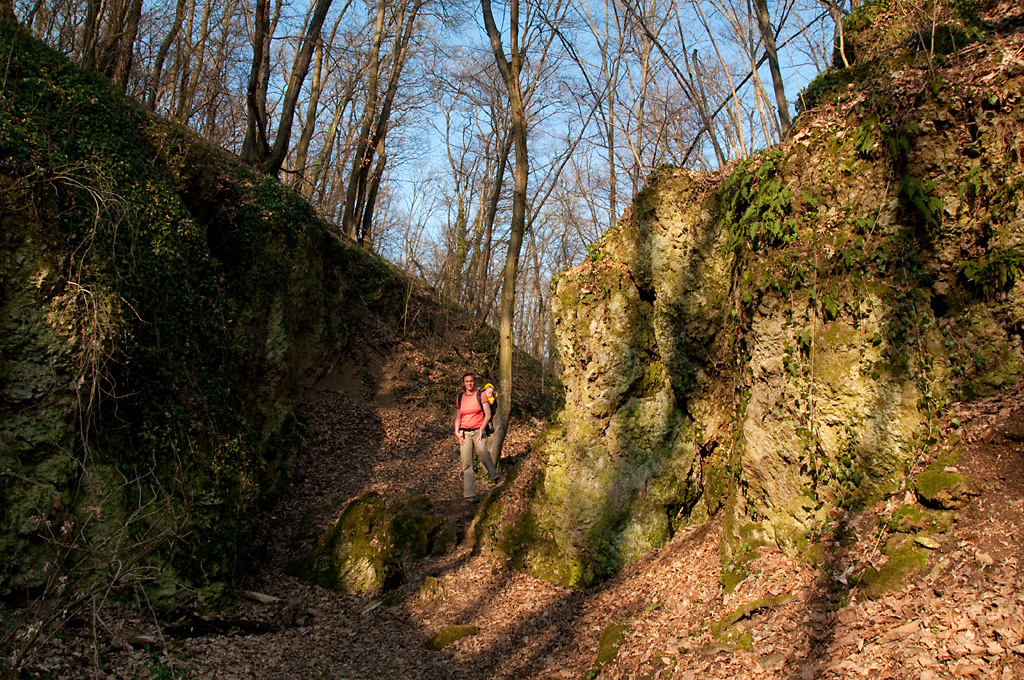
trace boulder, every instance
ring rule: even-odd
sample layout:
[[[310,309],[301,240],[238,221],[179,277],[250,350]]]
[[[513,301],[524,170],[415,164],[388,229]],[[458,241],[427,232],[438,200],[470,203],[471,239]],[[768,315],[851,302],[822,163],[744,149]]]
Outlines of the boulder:
[[[293,561],[289,568],[290,573],[306,581],[341,592],[354,593],[374,592],[395,587],[404,581],[405,565],[433,554],[442,553],[452,547],[455,533],[445,517],[436,512],[426,496],[400,498],[388,502],[375,491],[350,501],[336,521],[319,535],[312,550]]]

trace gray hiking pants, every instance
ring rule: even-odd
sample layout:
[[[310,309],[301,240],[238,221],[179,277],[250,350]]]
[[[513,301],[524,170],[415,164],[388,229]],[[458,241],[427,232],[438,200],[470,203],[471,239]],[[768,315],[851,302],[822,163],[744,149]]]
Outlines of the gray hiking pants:
[[[475,479],[473,468],[473,459],[474,447],[478,457],[486,469],[491,480],[496,482],[499,478],[496,467],[486,447],[486,438],[482,437],[479,441],[474,442],[478,429],[462,429],[463,442],[460,448],[460,453],[463,476],[463,487],[464,498],[472,498],[476,496]]]

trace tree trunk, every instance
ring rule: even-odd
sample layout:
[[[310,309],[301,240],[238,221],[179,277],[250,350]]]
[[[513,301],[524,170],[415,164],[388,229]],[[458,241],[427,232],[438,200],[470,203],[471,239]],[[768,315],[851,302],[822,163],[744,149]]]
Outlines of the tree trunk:
[[[180,105],[177,111],[176,120],[182,124],[187,125],[198,108],[196,104],[196,93],[200,86],[205,84],[204,73],[207,67],[206,58],[211,27],[211,15],[213,10],[214,0],[205,0],[200,25],[200,33],[191,58],[191,68],[186,78],[183,79],[181,88]]]
[[[493,238],[493,230],[502,191],[507,165],[507,161],[512,149],[513,140],[510,134],[505,134],[497,160],[497,165],[486,210],[483,219],[483,234],[479,265],[477,276],[480,288],[477,297],[477,317],[481,322],[485,321],[490,312],[493,301],[493,296],[488,294],[491,287],[488,280],[490,275],[489,271]]]
[[[771,23],[766,0],[753,0],[754,6],[759,28],[765,48],[773,83],[782,136],[786,135],[792,124],[789,113],[781,72],[779,64],[774,32]]]
[[[218,135],[218,121],[217,114],[219,109],[218,104],[221,99],[226,99],[227,95],[223,87],[215,80],[208,80],[206,86],[206,113],[204,121],[204,130],[206,138],[216,143],[226,145],[228,140],[221,140]],[[231,35],[234,29],[231,15],[225,15],[222,20],[222,25],[218,43],[214,52],[213,73],[224,74],[227,69],[228,47]]]
[[[525,229],[528,175],[527,120],[520,80],[520,71],[523,63],[519,43],[519,0],[510,0],[509,25],[511,58],[506,59],[500,34],[493,19],[490,0],[481,0],[484,22],[498,68],[508,92],[510,105],[511,133],[515,150],[515,162],[512,217],[505,265],[499,325],[499,391],[501,398],[492,448],[494,460],[499,461],[508,426],[513,398],[512,364],[514,348],[513,328],[515,313],[515,292],[519,258]]]
[[[157,98],[160,86],[160,82],[164,63],[171,47],[177,38],[183,23],[186,4],[186,0],[177,0],[174,20],[170,32],[166,35],[159,48],[154,62],[153,71],[150,79],[146,105],[150,111],[155,111]]]
[[[735,108],[735,116],[738,145],[743,158],[747,158],[747,149],[743,133],[743,115],[742,104],[728,66],[719,48],[713,32],[699,2],[693,4],[698,13],[702,24],[715,52],[722,70],[725,74],[729,85]]]
[[[373,157],[367,158],[367,150],[372,124],[376,114],[381,45],[383,38],[385,7],[385,0],[379,0],[370,57],[370,69],[366,87],[367,97],[351,173],[347,189],[341,226],[344,234],[355,241],[358,234],[357,200],[365,182],[365,176]]]
[[[300,137],[296,147],[292,166],[296,173],[292,184],[297,191],[308,198],[307,192],[310,179],[307,175],[308,151],[316,125],[323,88],[323,64],[326,51],[326,45],[333,45],[344,10],[339,16],[334,25],[327,41],[318,41],[315,53],[313,76],[310,88],[310,96],[306,108],[304,121],[301,127]]]
[[[394,37],[395,43],[392,52],[392,67],[387,89],[382,100],[378,101],[380,47],[382,39],[384,0],[381,0],[374,39],[374,50],[371,56],[371,74],[367,89],[368,104],[361,129],[346,197],[342,228],[348,236],[361,242],[365,234],[362,227],[372,218],[372,205],[368,205],[370,196],[376,197],[376,188],[372,187],[371,167],[379,149],[383,149],[389,126],[391,112],[413,32],[418,12],[424,0],[413,0],[411,8],[408,0],[404,0],[396,9]],[[371,211],[370,215],[365,214],[368,207]]]
[[[281,168],[290,145],[294,116],[299,95],[308,72],[314,49],[320,40],[321,29],[333,0],[316,0],[311,18],[301,45],[296,54],[290,74],[279,120],[277,132],[273,146],[263,164],[263,170],[271,175],[276,175]]]
[[[87,0],[86,15],[83,28],[82,46],[79,58],[80,65],[86,70],[94,70],[96,66],[96,55],[99,26],[100,0]]]
[[[244,162],[257,165],[269,154],[270,149],[267,141],[266,124],[266,102],[260,98],[265,47],[270,38],[269,0],[257,0],[255,13],[253,19],[253,58],[246,92],[247,116],[247,125],[246,134],[240,155]]]
[[[694,50],[692,56],[693,60],[691,65],[688,55],[684,52],[684,58],[686,59],[688,76],[690,80],[691,99],[698,111],[713,147],[719,167],[723,167],[727,161],[718,139],[714,126],[714,116],[710,114],[710,109],[703,83],[704,77],[701,73],[701,65],[698,58],[698,52]]]
[[[332,121],[325,136],[325,142],[313,164],[312,171],[312,176],[302,192],[303,196],[312,203],[316,191],[320,186],[321,180],[324,176],[323,170],[328,167],[336,141],[341,120],[348,102],[348,97],[336,106]],[[322,190],[322,194],[327,193]]]
[[[128,84],[134,57],[134,45],[137,38],[142,12],[142,0],[131,0],[127,10],[127,14],[122,32],[117,38],[112,47],[111,63],[108,72],[112,82],[126,89]]]
[[[369,181],[358,239],[359,244],[363,245],[369,237],[371,246],[373,242],[371,229],[373,221],[374,211],[379,188],[382,181],[387,160],[387,154],[382,148],[379,153],[378,160],[373,173]]]

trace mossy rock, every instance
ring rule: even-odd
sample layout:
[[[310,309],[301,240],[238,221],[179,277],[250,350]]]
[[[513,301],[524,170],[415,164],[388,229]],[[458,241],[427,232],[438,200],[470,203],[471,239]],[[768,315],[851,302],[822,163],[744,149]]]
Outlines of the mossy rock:
[[[426,576],[422,584],[420,591],[420,599],[425,602],[436,602],[444,599],[445,595],[445,591],[443,583],[439,578],[431,576]]]
[[[750,550],[737,555],[728,563],[723,565],[721,574],[719,579],[725,593],[728,594],[733,592],[737,586],[745,580],[750,574],[748,563],[758,557],[758,553],[754,550]]]
[[[599,642],[597,655],[593,669],[594,673],[599,672],[601,668],[615,659],[621,646],[623,634],[627,628],[626,624],[618,623],[614,623],[605,627],[601,635]]]
[[[477,635],[480,631],[479,627],[468,625],[453,625],[445,628],[432,636],[427,643],[428,650],[439,651],[452,644],[466,637]]]
[[[950,470],[943,461],[936,461],[924,472],[919,475],[915,481],[915,490],[918,498],[922,504],[932,508],[947,509],[958,509],[966,506],[974,496],[978,496],[980,492],[970,480],[958,472]]]
[[[717,639],[728,642],[735,648],[749,649],[749,647],[738,647],[734,644],[739,638],[731,633],[739,632],[730,630],[736,623],[761,611],[787,603],[793,599],[791,595],[780,595],[782,596],[760,598],[737,608],[718,621],[711,624],[710,632]]]
[[[447,545],[446,519],[434,513],[430,500],[424,496],[398,499],[388,504],[378,493],[372,492],[350,502],[336,522],[319,536],[313,549],[293,562],[288,571],[300,579],[342,592],[359,593],[391,588],[403,582],[404,564],[424,558]]]
[[[866,594],[873,599],[877,599],[890,592],[901,590],[907,583],[911,577],[925,569],[928,558],[928,551],[916,545],[914,541],[901,537],[902,543],[897,547],[892,548],[889,554],[889,560],[879,569],[870,568],[866,570],[862,578]]]
[[[720,641],[735,650],[748,652],[753,651],[753,637],[751,633],[738,630],[729,630],[722,634]]]
[[[955,512],[944,510],[936,510],[925,508],[917,503],[904,505],[894,510],[890,516],[883,518],[883,521],[892,532],[913,533],[941,534],[946,532],[950,529],[955,518]]]
[[[816,567],[824,563],[826,554],[825,547],[822,543],[816,542],[808,545],[806,549],[800,555],[800,560],[804,563],[812,567]]]

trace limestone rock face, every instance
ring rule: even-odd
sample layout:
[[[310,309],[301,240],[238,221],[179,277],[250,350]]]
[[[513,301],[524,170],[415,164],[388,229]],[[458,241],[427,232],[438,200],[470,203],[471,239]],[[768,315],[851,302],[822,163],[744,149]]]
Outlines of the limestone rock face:
[[[532,572],[565,585],[582,586],[612,573],[666,540],[678,528],[707,517],[710,503],[716,510],[724,495],[722,445],[727,437],[729,391],[705,372],[710,352],[722,353],[716,338],[727,311],[729,258],[720,254],[724,232],[712,222],[707,208],[698,200],[701,188],[685,174],[665,179],[672,191],[646,193],[630,217],[606,237],[600,254],[559,279],[554,310],[566,395],[566,409],[545,451],[549,458],[529,514],[514,528],[507,548]]]
[[[502,546],[522,569],[567,585],[582,586],[612,573],[668,539],[677,528],[724,512],[723,560],[769,543],[798,556],[823,523],[907,485],[917,463],[936,454],[938,422],[950,402],[984,397],[1020,379],[1024,251],[1024,162],[1008,141],[1024,134],[1023,74],[993,67],[972,84],[953,87],[908,80],[926,57],[912,44],[877,46],[897,9],[881,1],[851,19],[857,67],[827,74],[807,89],[817,108],[804,112],[783,144],[713,176],[663,168],[582,264],[563,273],[555,285],[555,325],[566,393],[566,406],[539,450],[547,463],[532,481],[530,507],[506,533]],[[950,508],[970,498],[971,489],[943,484],[933,499],[926,474],[916,487],[923,503]],[[941,20],[982,43],[973,49],[996,56],[999,49],[951,8]],[[954,47],[939,65],[952,68],[958,54]]]

